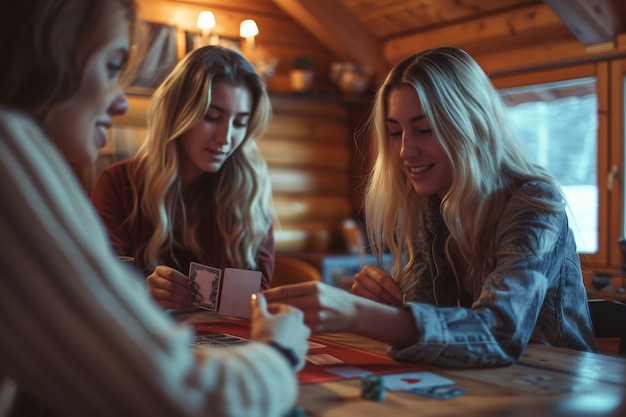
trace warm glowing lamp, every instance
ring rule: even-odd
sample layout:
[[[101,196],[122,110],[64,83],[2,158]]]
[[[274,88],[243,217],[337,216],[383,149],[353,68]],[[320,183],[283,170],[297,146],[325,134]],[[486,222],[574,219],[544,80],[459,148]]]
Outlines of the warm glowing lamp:
[[[206,45],[211,44],[211,38],[210,33],[211,29],[215,27],[216,23],[214,14],[210,11],[203,11],[198,14],[196,26],[200,29],[202,33],[201,38],[201,44]]]
[[[257,25],[255,21],[251,19],[246,19],[241,22],[240,27],[240,37],[245,38],[246,44],[246,50],[247,54],[252,61],[254,61],[255,55],[255,36],[259,35],[259,30]]]
[[[199,13],[197,20],[197,27],[203,31],[203,35],[207,35],[211,32],[209,31],[216,26],[215,15],[210,11],[204,11]]]

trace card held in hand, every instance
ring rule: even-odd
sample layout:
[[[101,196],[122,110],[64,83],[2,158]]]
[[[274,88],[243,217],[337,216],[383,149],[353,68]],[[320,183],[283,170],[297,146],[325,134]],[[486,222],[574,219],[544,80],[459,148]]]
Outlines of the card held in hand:
[[[210,311],[217,311],[218,307],[221,283],[221,270],[219,269],[193,262],[190,262],[190,269],[189,278],[195,285],[195,297],[194,305]]]
[[[259,271],[246,270],[233,268],[225,268],[221,292],[219,308],[219,314],[245,318],[251,318],[251,310],[250,303],[251,295],[259,292],[262,278],[262,273]]]

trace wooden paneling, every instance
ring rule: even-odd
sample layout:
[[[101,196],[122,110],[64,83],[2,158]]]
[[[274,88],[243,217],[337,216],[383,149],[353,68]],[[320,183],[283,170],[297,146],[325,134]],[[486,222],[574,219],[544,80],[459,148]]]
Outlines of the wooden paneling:
[[[258,145],[267,162],[273,189],[274,204],[278,219],[275,238],[277,250],[284,252],[343,250],[342,222],[351,217],[355,211],[353,204],[353,182],[350,176],[352,160],[349,142],[351,137],[348,114],[345,104],[335,100],[323,100],[294,95],[272,94],[271,99],[274,113],[274,117],[264,136],[258,139]],[[150,101],[150,97],[129,96],[130,112],[114,120],[115,131],[136,132],[145,135],[146,111]],[[119,143],[111,137],[110,143],[92,169],[78,173],[88,192],[101,169],[108,163],[115,162]]]
[[[328,50],[333,52],[338,57],[355,62],[363,66],[372,67],[380,79],[387,70],[387,65],[384,61],[383,54],[382,42],[363,25],[359,19],[337,0],[273,0],[276,4],[280,5],[284,11],[298,22],[319,40]]]
[[[270,0],[251,0],[231,2],[216,1],[138,0],[140,7],[139,17],[143,20],[171,25],[177,27],[178,37],[178,54],[180,59],[185,53],[185,31],[197,32],[196,23],[198,12],[208,9],[215,14],[216,26],[211,32],[222,37],[239,40],[239,25],[242,20],[252,18],[257,22],[260,32],[255,41],[259,56],[269,59],[274,58],[279,60],[275,76],[268,80],[268,89],[275,91],[290,91],[287,75],[291,67],[293,58],[301,54],[308,54],[316,58],[317,64],[315,69],[317,82],[316,89],[325,88],[331,62],[336,60],[335,56],[303,27],[284,12]]]
[[[457,25],[480,16],[491,15],[515,8],[540,4],[542,0],[466,0],[462,1],[454,0],[414,0],[410,1],[396,0],[340,0],[354,15],[358,16],[371,33],[375,34],[379,38],[385,40],[415,32],[427,32],[443,25],[450,26]]]
[[[272,122],[258,144],[268,163],[273,188],[274,202],[280,223],[277,227],[276,241],[277,249],[282,252],[328,250],[342,246],[341,223],[353,214],[350,197],[351,182],[349,177],[351,154],[348,144],[351,134],[346,106],[337,101],[313,99],[291,95],[272,95],[274,115]]]
[[[288,71],[295,56],[304,53],[315,56],[317,60],[315,90],[337,93],[328,79],[330,64],[334,61],[351,61],[376,67],[378,82],[389,67],[401,59],[421,50],[442,45],[453,45],[468,50],[489,73],[502,73],[597,60],[626,55],[623,39],[626,22],[626,7],[622,0],[413,0],[246,0],[234,2],[210,0],[140,0],[142,18],[170,24],[183,30],[195,30],[195,18],[200,10],[213,10],[217,20],[216,33],[237,39],[239,21],[251,17],[258,21],[261,32],[256,40],[260,56],[280,59],[276,75],[268,81],[268,89],[275,91],[289,91]],[[598,31],[608,30],[604,38],[611,41],[585,47],[584,35],[576,32],[587,29]],[[582,26],[575,24],[585,19],[589,22]]]
[[[494,44],[507,44],[509,49],[513,49],[518,45],[537,44],[545,41],[546,34],[558,35],[560,33],[567,38],[572,38],[571,33],[549,7],[542,3],[479,19],[442,27],[393,39],[385,43],[385,55],[388,61],[395,62],[418,51],[442,45],[448,45],[457,46],[465,49],[471,54],[497,49]]]
[[[269,170],[275,195],[285,194],[296,195],[325,194],[335,195],[349,192],[350,183],[346,173],[341,170],[326,170],[321,168],[313,169],[302,169],[296,168],[289,170],[287,169],[275,168],[270,163]]]

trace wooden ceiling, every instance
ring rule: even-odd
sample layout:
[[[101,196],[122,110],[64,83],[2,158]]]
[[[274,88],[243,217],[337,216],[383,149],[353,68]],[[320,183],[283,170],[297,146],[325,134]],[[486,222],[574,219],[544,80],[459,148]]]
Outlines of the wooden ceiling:
[[[318,61],[317,71],[322,74],[327,73],[333,61],[348,61],[373,67],[378,77],[386,73],[392,64],[416,52],[441,45],[451,45],[466,49],[491,75],[578,62],[582,60],[626,55],[626,0],[621,0],[140,0],[142,18],[175,26],[182,30],[195,30],[195,18],[200,10],[216,11],[218,26],[214,29],[221,35],[238,39],[239,21],[251,17],[256,19],[262,31],[257,38],[258,53],[264,56],[278,58],[277,75],[270,81],[275,84],[285,78],[294,57],[303,53],[313,55]]]
[[[419,50],[443,44],[459,46],[476,55],[560,40],[575,40],[585,47],[601,45],[605,48],[615,47],[617,35],[623,32],[626,25],[626,6],[624,0],[314,0],[272,0],[303,26],[336,55],[364,63],[379,62],[377,70]]]

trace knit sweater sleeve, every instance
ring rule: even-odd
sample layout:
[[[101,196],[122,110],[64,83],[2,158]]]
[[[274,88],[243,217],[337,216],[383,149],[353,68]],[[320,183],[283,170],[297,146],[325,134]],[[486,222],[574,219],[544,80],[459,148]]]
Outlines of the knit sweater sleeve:
[[[138,289],[138,280],[128,278],[133,272],[118,262],[99,219],[66,163],[31,120],[0,108],[0,225],[2,244],[0,258],[0,374],[11,379],[63,415],[116,416],[146,415],[155,416],[228,415],[281,416],[296,400],[298,385],[293,371],[279,353],[265,344],[253,342],[238,348],[224,350],[191,348],[192,330],[171,321],[149,298],[146,292]]]

